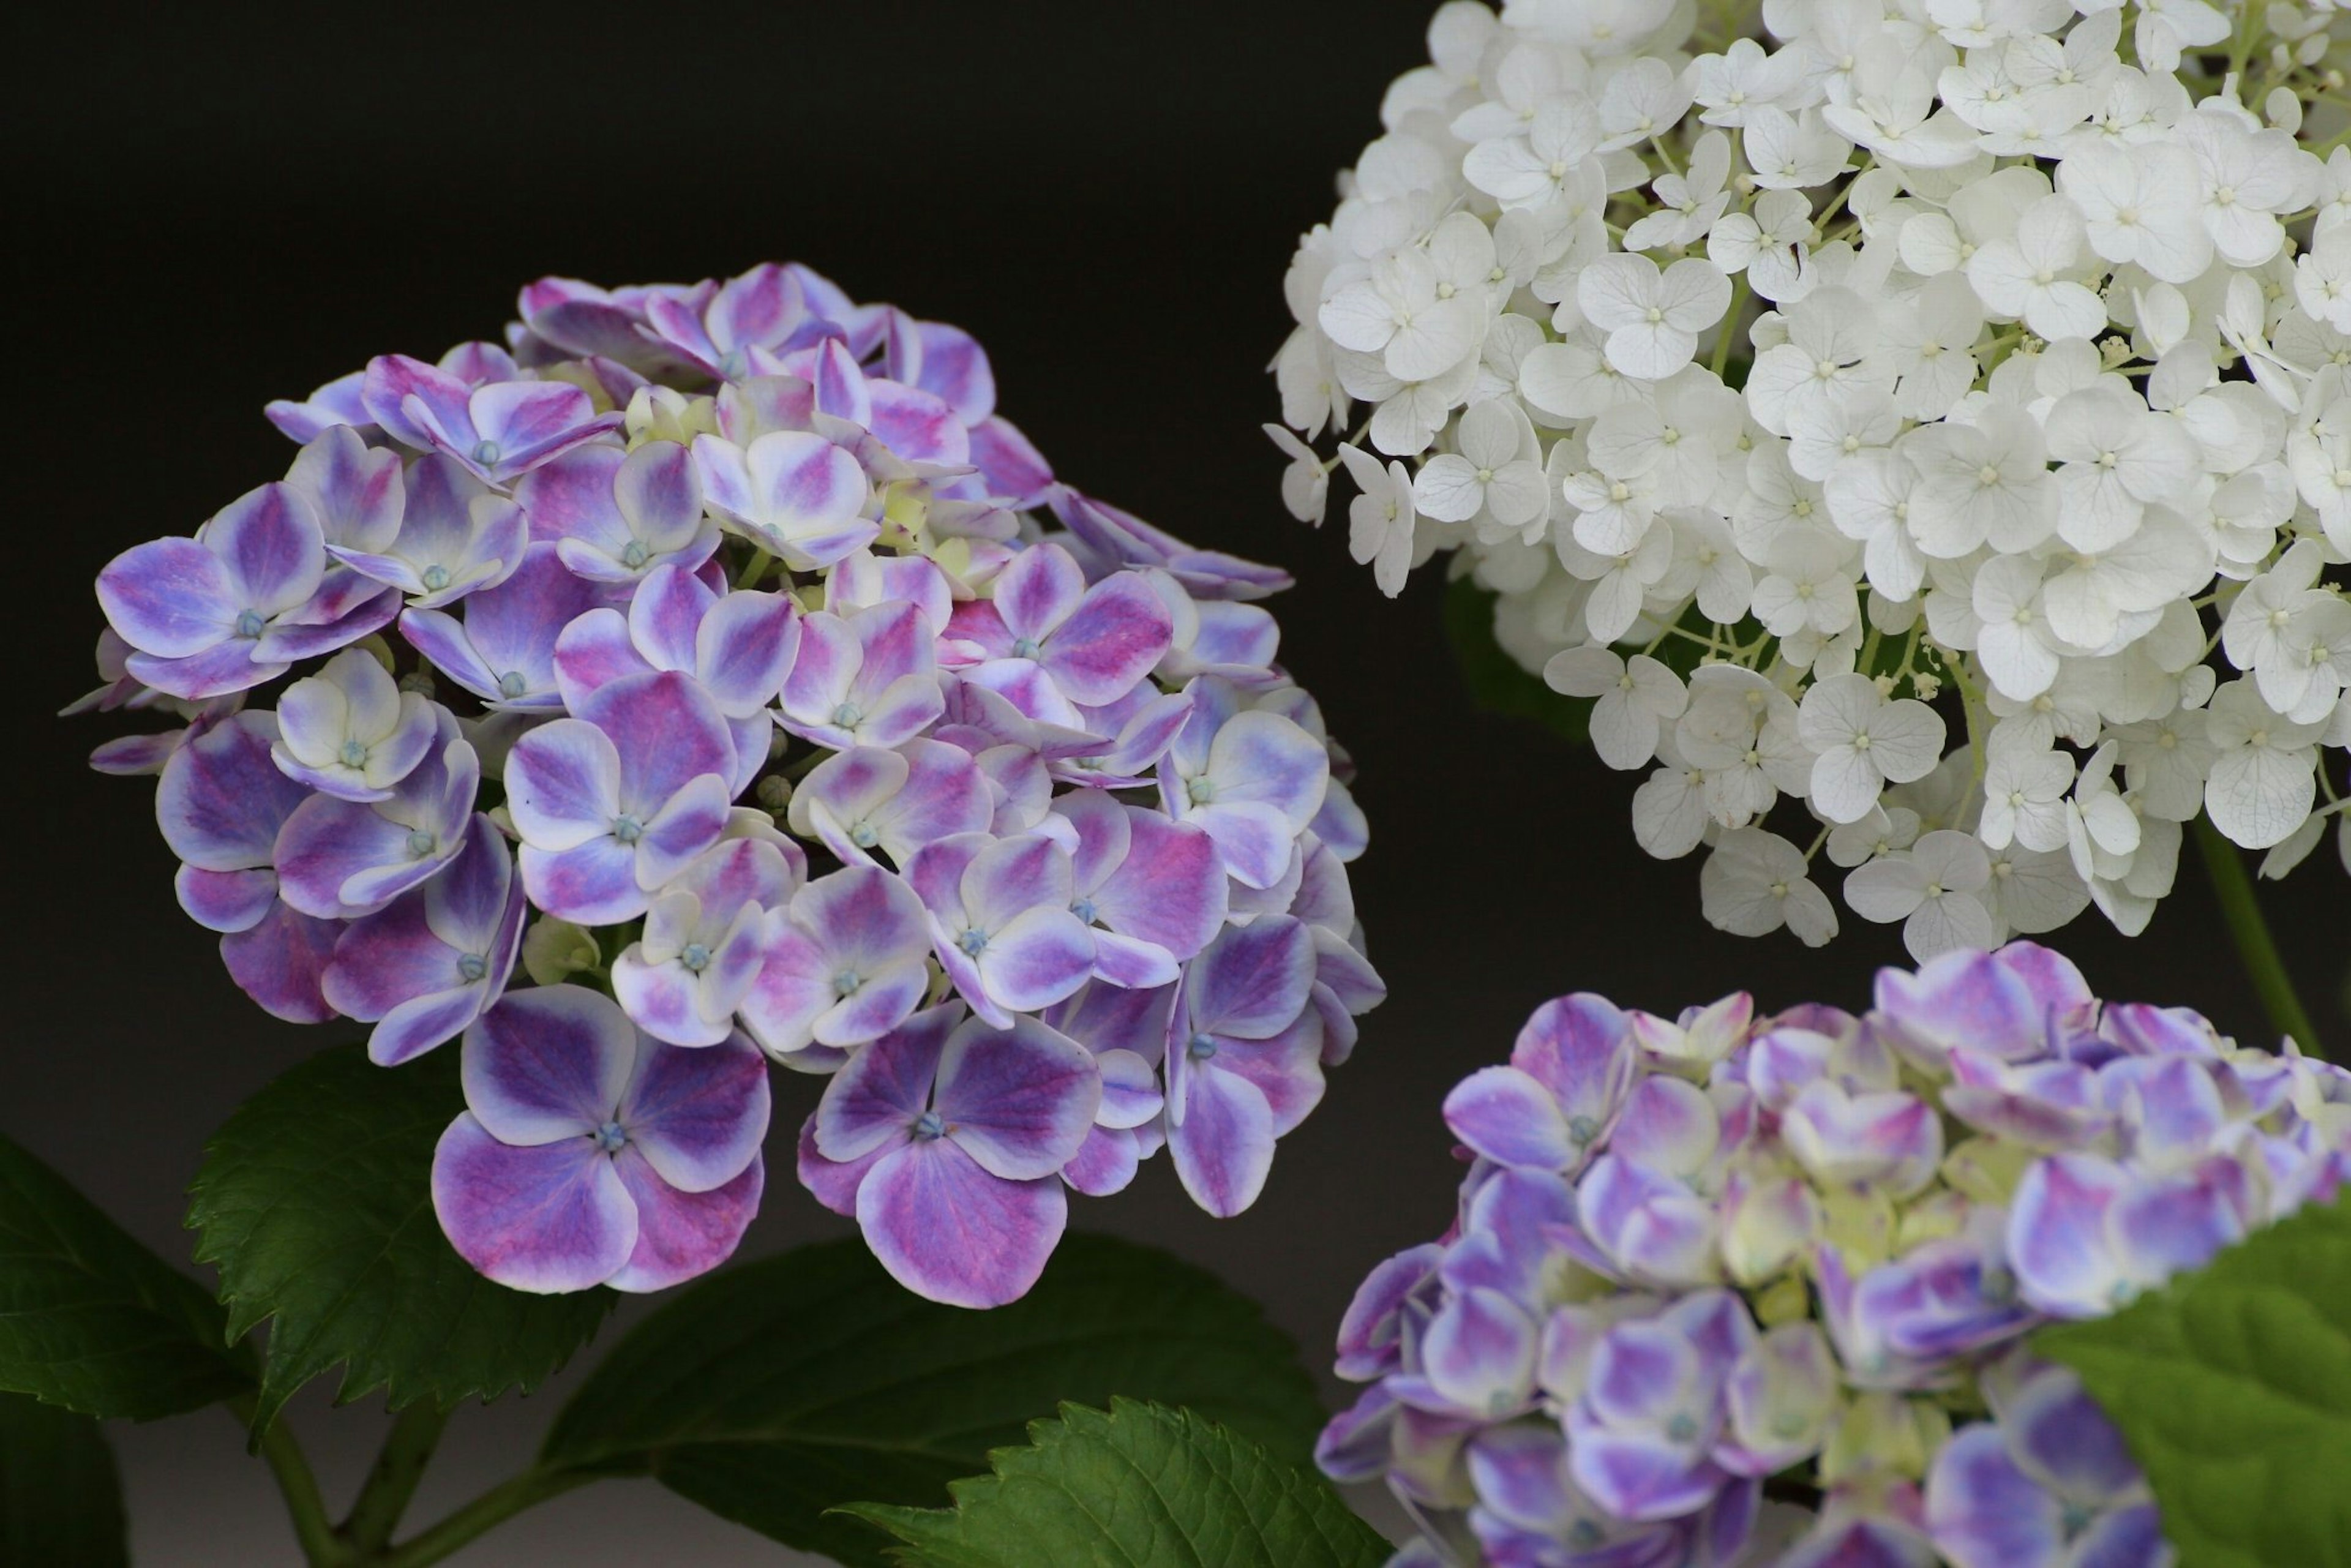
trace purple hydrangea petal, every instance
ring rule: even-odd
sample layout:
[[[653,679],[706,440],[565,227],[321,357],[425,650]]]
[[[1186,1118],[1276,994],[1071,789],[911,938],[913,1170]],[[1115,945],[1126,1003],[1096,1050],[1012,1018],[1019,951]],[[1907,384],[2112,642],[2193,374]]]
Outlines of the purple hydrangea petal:
[[[997,392],[991,368],[986,352],[969,333],[944,323],[916,320],[894,312],[887,330],[885,363],[891,379],[920,388],[944,401],[965,425],[976,425],[991,414]]]
[[[1577,993],[1550,1001],[1538,1009],[1515,1040],[1510,1062],[1549,1088],[1569,1122],[1572,1134],[1580,1144],[1595,1145],[1612,1132],[1637,1068],[1637,1054],[1627,1017],[1604,998],[1586,993]]]
[[[298,442],[307,442],[337,426],[373,427],[374,423],[360,398],[366,372],[354,371],[319,386],[305,401],[274,400],[265,406],[265,415],[283,434]]]
[[[643,913],[647,895],[637,883],[637,852],[605,835],[561,851],[549,851],[526,841],[518,854],[523,883],[531,902],[550,915],[588,925],[616,925]]]
[[[278,881],[274,870],[266,868],[229,872],[214,872],[183,864],[174,877],[174,887],[183,910],[200,925],[215,933],[231,934],[248,930],[266,916],[278,904]]]
[[[226,565],[196,539],[169,537],[139,545],[115,558],[99,574],[97,592],[110,626],[134,648],[165,659],[185,658],[212,649],[231,634],[245,606],[238,603],[238,585]]]
[[[938,1065],[934,1108],[953,1137],[991,1175],[1015,1181],[1051,1175],[1074,1156],[1094,1122],[1102,1099],[1102,1082],[1093,1056],[1082,1046],[1032,1019],[1018,1018],[1010,1030],[995,1030],[977,1019],[962,1024],[947,1040]]]
[[[1261,1089],[1240,1076],[1210,1069],[1190,1072],[1184,1092],[1185,1103],[1181,1119],[1170,1118],[1168,1146],[1180,1181],[1194,1201],[1212,1215],[1226,1218],[1245,1211],[1260,1193],[1270,1169],[1277,1138],[1273,1111]]]
[[[347,423],[327,426],[305,444],[287,473],[286,483],[306,499],[320,526],[325,544],[377,553],[389,548],[397,535],[404,500],[404,472],[397,452],[371,446]]]
[[[980,1308],[1002,1305],[1025,1294],[1040,1276],[1067,1222],[1066,1189],[1057,1176],[1010,1182],[990,1175],[951,1137],[902,1144],[873,1164],[857,1190],[856,1217],[872,1250],[892,1275],[915,1293],[947,1304]]]
[[[740,1037],[703,1049],[670,1046],[640,1035],[632,1075],[620,1100],[616,1118],[633,1147],[668,1186],[687,1193],[707,1192],[732,1181],[756,1160],[770,1118],[767,1062],[754,1045]]]
[[[1998,1427],[1980,1423],[1958,1433],[1938,1454],[1926,1486],[1926,1522],[1937,1550],[1959,1568],[2040,1568],[2066,1561],[2061,1505],[2018,1468]]]
[[[961,1009],[946,1005],[916,1014],[899,1028],[860,1050],[831,1082],[810,1124],[817,1148],[831,1161],[852,1161],[900,1136],[929,1108],[932,1087],[949,1037],[962,1020]]]
[[[624,810],[638,809],[648,818],[694,779],[705,775],[728,776],[734,766],[732,739],[723,716],[693,677],[674,671],[618,679],[596,690],[582,702],[578,717],[603,730],[616,748],[620,769],[620,802]]]
[[[1061,1178],[1074,1190],[1091,1197],[1109,1197],[1127,1188],[1139,1170],[1142,1155],[1138,1138],[1131,1129],[1115,1129],[1097,1125],[1090,1129],[1078,1152],[1061,1168]]]
[[[815,1116],[813,1113],[804,1121],[796,1147],[796,1171],[804,1187],[827,1208],[848,1218],[855,1218],[857,1189],[872,1166],[899,1145],[885,1139],[852,1161],[835,1161],[826,1158],[817,1147],[814,1135]]]
[[[186,740],[166,761],[156,797],[156,814],[165,842],[185,862],[211,872],[238,871],[270,865],[279,829],[310,792],[277,769],[271,754],[278,734],[275,716],[266,712],[242,712],[193,727]]]
[[[1145,677],[1168,652],[1173,624],[1159,598],[1139,576],[1123,573],[1094,585],[1052,634],[1041,651],[1041,660],[1061,691],[1074,703],[1098,706],[1122,698]]]
[[[602,1281],[616,1290],[633,1292],[658,1291],[708,1271],[732,1256],[758,1210],[764,1186],[764,1165],[755,1149],[749,1164],[729,1181],[705,1191],[687,1191],[670,1185],[647,1160],[626,1149],[609,1163],[635,1207],[638,1223],[635,1243],[623,1265]]]
[[[321,978],[336,946],[342,923],[304,915],[279,902],[253,926],[222,936],[220,948],[225,967],[240,988],[269,1015],[294,1023],[324,1023],[336,1015],[321,990]]]
[[[1499,1291],[1472,1288],[1453,1295],[1431,1320],[1423,1333],[1420,1353],[1421,1371],[1431,1387],[1457,1412],[1486,1420],[1499,1419],[1528,1407],[1533,1398],[1539,1326],[1524,1309]]]
[[[638,1240],[638,1211],[613,1166],[585,1137],[527,1147],[497,1141],[471,1113],[460,1113],[436,1146],[431,1183],[435,1212],[453,1246],[479,1273],[509,1288],[540,1294],[586,1290],[610,1279],[629,1259]]]
[[[1213,842],[1204,831],[1136,807],[1121,808],[1131,827],[1130,847],[1118,866],[1088,894],[1098,919],[1119,934],[1158,946],[1179,962],[1198,954],[1225,925],[1228,885]]]
[[[1193,1030],[1243,1039],[1266,1039],[1290,1027],[1306,1008],[1316,967],[1311,935],[1301,923],[1282,915],[1225,929],[1188,967],[1186,988]]]
[[[2129,1186],[2126,1174],[2111,1161],[2091,1155],[2061,1155],[2039,1161],[2028,1168],[2011,1203],[2007,1250],[2025,1299],[2040,1310],[2065,1317],[2104,1316],[2115,1308],[2118,1291],[2126,1288],[2106,1242],[2107,1213]]]
[[[1961,951],[1943,955],[1924,964],[1915,975],[1896,968],[1881,969],[1876,979],[1876,1009],[1887,1021],[1898,1044],[1917,1054],[1924,1064],[1937,1068],[1952,1049],[1962,1046],[2011,1061],[2037,1054],[2046,1046],[2045,1012],[2032,988],[2013,968],[1983,953]]]
[[[521,1145],[547,1145],[594,1133],[615,1116],[636,1066],[639,1033],[612,1000],[579,986],[560,985],[509,993],[466,1030],[462,1046],[461,1071],[468,1108],[491,1135],[505,1143]]]
[[[1479,1154],[1508,1167],[1565,1171],[1580,1166],[1591,1142],[1576,1143],[1556,1102],[1541,1083],[1514,1067],[1488,1067],[1474,1073],[1449,1092],[1442,1107],[1447,1127]]]

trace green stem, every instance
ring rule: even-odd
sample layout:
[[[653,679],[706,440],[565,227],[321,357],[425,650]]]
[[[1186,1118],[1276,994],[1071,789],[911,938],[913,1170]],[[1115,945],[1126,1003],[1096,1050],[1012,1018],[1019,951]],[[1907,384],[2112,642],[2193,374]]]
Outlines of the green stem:
[[[420,1533],[371,1559],[380,1568],[420,1568],[440,1561],[504,1521],[553,1497],[598,1479],[596,1471],[531,1469],[497,1485]]]
[[[2272,1025],[2294,1040],[2307,1055],[2323,1058],[2314,1024],[2297,996],[2257,901],[2252,882],[2236,848],[2201,814],[2193,822],[2199,850],[2241,961]]]
[[[449,1416],[428,1398],[420,1400],[400,1414],[340,1533],[362,1558],[382,1551],[420,1483]]]
[[[284,1498],[304,1559],[314,1568],[326,1568],[349,1562],[350,1556],[329,1521],[316,1478],[292,1431],[280,1414],[256,1437],[259,1452],[269,1467]],[[228,1404],[231,1412],[250,1432],[258,1408],[253,1396],[241,1396]]]

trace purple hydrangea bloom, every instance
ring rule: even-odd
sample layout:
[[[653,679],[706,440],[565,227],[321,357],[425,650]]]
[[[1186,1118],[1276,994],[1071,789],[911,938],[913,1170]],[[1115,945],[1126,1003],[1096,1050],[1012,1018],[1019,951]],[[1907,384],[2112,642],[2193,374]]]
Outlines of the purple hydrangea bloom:
[[[994,840],[978,832],[937,839],[915,853],[906,867],[906,878],[928,909],[935,956],[958,992],[982,1019],[999,1029],[1011,1027],[1015,1014],[1042,1009],[1075,992],[1093,969],[1094,946],[1091,931],[1071,910],[1075,890],[1071,858],[1063,846],[1040,834]]]
[[[757,1207],[764,1176],[759,1150],[770,1113],[764,1058],[745,1040],[698,1051],[664,1046],[634,1028],[615,1002],[580,987],[556,986],[510,994],[466,1030],[462,1050],[467,1109],[452,1123],[434,1153],[432,1185],[435,1211],[457,1252],[494,1281],[541,1294],[606,1284],[622,1291],[654,1291],[705,1271],[731,1254]]]
[[[1186,1189],[1208,1212],[1230,1217],[1253,1204],[1270,1171],[1276,1140],[1301,1122],[1322,1095],[1318,1017],[1309,1006],[1315,970],[1313,938],[1302,923],[1284,915],[1227,928],[1186,967],[1167,1031],[1168,1145]]]
[[[463,1256],[523,1289],[657,1288],[723,1259],[758,1198],[767,1059],[837,1082],[800,1139],[799,1174],[915,1287],[949,1301],[1008,1301],[1038,1276],[1075,1193],[1115,1194],[1173,1141],[1179,1180],[1217,1214],[1244,1207],[1384,989],[1366,958],[1345,868],[1365,835],[1318,707],[1275,665],[1280,627],[1254,601],[1288,581],[1280,572],[1204,550],[1070,488],[997,403],[989,360],[968,333],[850,296],[804,266],[763,264],[735,278],[611,287],[552,277],[523,287],[504,342],[463,341],[432,364],[394,354],[268,413],[301,445],[287,471],[184,538],[126,550],[102,574],[98,686],[67,711],[157,716],[157,729],[108,740],[91,758],[101,771],[161,776],[157,805],[188,913],[217,932],[235,981],[282,1018],[368,1023],[376,1061],[395,1064],[464,1034],[470,1104],[435,1164],[436,1207]],[[1564,1177],[1522,1172],[1485,1198],[1479,1280],[1533,1301],[1523,1257],[1576,1214]],[[1430,1497],[1459,1484],[1464,1420],[1412,1408],[1379,1428],[1411,1432]],[[2087,1033],[2079,1071],[2156,1051]],[[2121,1078],[2092,1088],[2100,1116],[2135,1127]]]
[[[601,584],[576,575],[562,562],[554,545],[541,543],[527,546],[514,572],[496,585],[475,591],[465,600],[462,617],[441,609],[410,608],[399,621],[403,637],[438,671],[495,708],[551,714],[563,708],[556,657],[562,630],[604,603],[606,595]]]
[[[533,469],[621,425],[619,413],[598,414],[586,392],[565,382],[500,380],[472,383],[465,376],[401,355],[388,355],[370,362],[362,385],[361,402],[379,425],[404,444],[442,454],[485,484],[505,487]]]
[[[612,992],[639,1029],[667,1044],[684,1046],[716,1046],[735,1033],[733,1015],[746,999],[762,967],[762,932],[765,915],[789,902],[805,876],[796,845],[787,851],[759,838],[739,838],[720,842],[671,877],[651,899],[642,937],[616,957],[611,969]]]
[[[196,721],[162,768],[155,810],[164,841],[183,862],[175,882],[182,906],[199,925],[222,934],[221,953],[234,980],[266,1011],[292,1022],[320,1022],[336,1015],[321,991],[321,978],[342,927],[340,921],[304,914],[283,900],[274,858],[280,830],[311,794],[276,767],[272,752],[278,734],[275,715],[251,711]]]
[[[532,902],[553,916],[589,924],[614,924],[643,913],[653,894],[719,839],[726,826],[735,752],[723,715],[690,676],[668,672],[623,677],[583,697],[574,717],[554,720],[517,740],[505,768],[510,810],[523,841],[520,867]]]
[[[325,998],[339,1013],[376,1026],[369,1039],[370,1058],[382,1066],[397,1065],[458,1035],[501,997],[516,962],[528,907],[510,847],[486,816],[475,815],[467,828],[465,846],[445,873],[344,927],[320,981]]]
[[[331,554],[365,578],[408,594],[412,609],[436,609],[505,580],[521,566],[529,537],[522,509],[450,458],[427,455],[408,470],[401,526],[390,543],[374,551],[337,545]]]
[[[329,580],[323,534],[309,504],[291,486],[271,483],[250,492],[207,521],[193,538],[164,538],[136,547],[111,560],[99,575],[97,591],[111,627],[133,650],[126,661],[128,672],[147,685],[183,699],[197,700],[251,688],[283,674],[295,661],[339,649],[383,626],[397,607],[391,597],[345,573]]]
[[[527,517],[532,539],[553,542],[565,567],[584,579],[611,583],[634,582],[663,565],[692,572],[716,553],[721,537],[717,523],[704,513],[700,484],[686,447],[675,442],[653,440],[628,453],[601,444],[576,448],[523,477],[514,496]]]
[[[930,984],[932,941],[929,915],[919,895],[900,878],[870,864],[852,862],[767,911],[758,937],[760,967],[739,1009],[745,1028],[761,1046],[789,1066],[810,1061],[836,1067],[848,1051],[879,1038],[904,1022],[922,1000]]]
[[[1743,993],[1667,1020],[1581,994],[1545,1004],[1521,1033],[1510,1064],[1474,1071],[1446,1100],[1443,1117],[1468,1161],[1454,1226],[1440,1241],[1397,1255],[1365,1280],[1339,1330],[1337,1371],[1370,1387],[1326,1429],[1317,1459],[1334,1479],[1385,1480],[1420,1523],[1431,1562],[1528,1564],[1774,1563],[1780,1568],[1989,1568],[2016,1564],[2155,1568],[2174,1559],[2155,1505],[2114,1429],[2070,1375],[2032,1362],[2024,1337],[2054,1318],[2103,1316],[2341,1182],[2351,1170],[2351,1072],[2300,1056],[2241,1049],[2192,1012],[2100,1001],[2062,956],[2020,942],[1879,975],[1870,1012],[1807,1005],[1767,1016]],[[1758,1516],[1759,1487],[1768,1477],[1817,1487],[1818,1510]]]
[[[996,1306],[1022,1295],[1039,1276],[1066,1222],[1066,1195],[1057,1172],[1077,1153],[1095,1118],[1102,1090],[1094,1060],[1081,1046],[1031,1019],[1000,1030],[950,1006],[932,1009],[860,1051],[831,1082],[811,1123],[816,1154],[835,1165],[857,1166],[854,1212],[877,1257],[903,1284],[931,1299],[968,1307]]]

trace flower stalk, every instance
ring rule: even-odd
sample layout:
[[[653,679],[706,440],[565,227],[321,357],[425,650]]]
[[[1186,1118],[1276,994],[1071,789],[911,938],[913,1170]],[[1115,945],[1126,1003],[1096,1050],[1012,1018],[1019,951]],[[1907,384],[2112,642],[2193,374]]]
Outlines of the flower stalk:
[[[2257,899],[2253,884],[2237,849],[2205,818],[2199,817],[2194,824],[2197,845],[2239,956],[2271,1023],[2306,1054],[2325,1059],[2314,1021],[2299,998]]]

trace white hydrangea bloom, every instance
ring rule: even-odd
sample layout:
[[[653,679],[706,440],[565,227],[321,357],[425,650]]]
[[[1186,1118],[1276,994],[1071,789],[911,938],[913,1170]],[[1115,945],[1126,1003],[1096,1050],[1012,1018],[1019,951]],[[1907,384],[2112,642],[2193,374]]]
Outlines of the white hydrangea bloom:
[[[1836,925],[1816,863],[1825,854],[1856,915],[1901,923],[1915,952],[2055,928],[2092,905],[2135,933],[2171,888],[2184,824],[2202,815],[2283,876],[2331,837],[2351,864],[2351,134],[2334,0],[1508,0],[1499,9],[1453,0],[1430,26],[1430,64],[1397,79],[1331,219],[1304,236],[1284,286],[1297,328],[1276,359],[1289,509],[1319,520],[1339,466],[1355,482],[1350,540],[1386,593],[1436,555],[1493,601],[1497,642],[1592,714],[1601,759],[1646,775],[1631,803],[1636,840],[1660,859],[1707,849],[1704,908],[1727,929],[1826,940]]]

